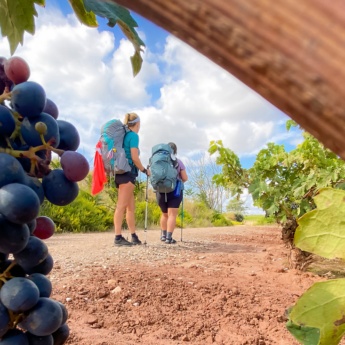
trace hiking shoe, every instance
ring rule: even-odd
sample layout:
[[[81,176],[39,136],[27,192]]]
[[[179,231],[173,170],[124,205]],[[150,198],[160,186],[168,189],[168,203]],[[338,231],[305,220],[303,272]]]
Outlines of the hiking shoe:
[[[121,238],[117,240],[118,239],[115,239],[114,244],[116,246],[132,246],[132,243],[128,241],[123,237],[121,237]]]
[[[166,239],[165,242],[167,244],[175,244],[176,242],[177,241],[172,238],[169,239]]]
[[[142,243],[139,239],[138,237],[132,237],[131,244],[134,245],[141,245]]]
[[[161,241],[165,242],[166,240],[166,236],[161,236]]]

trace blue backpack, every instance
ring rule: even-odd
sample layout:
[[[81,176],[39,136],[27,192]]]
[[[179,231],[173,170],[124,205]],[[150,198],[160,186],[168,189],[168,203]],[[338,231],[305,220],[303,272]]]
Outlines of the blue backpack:
[[[152,149],[152,154],[149,160],[150,170],[151,173],[150,180],[152,186],[155,191],[161,193],[169,193],[175,190],[177,179],[178,174],[177,167],[177,160],[175,161],[170,157],[173,152],[171,148],[168,144],[156,144]]]
[[[122,174],[126,172],[131,171],[131,167],[126,156],[123,146],[124,137],[128,131],[127,127],[118,119],[112,119],[104,124],[101,129],[101,135],[100,140],[102,144],[101,151],[104,168],[107,174],[112,176],[116,174]]]

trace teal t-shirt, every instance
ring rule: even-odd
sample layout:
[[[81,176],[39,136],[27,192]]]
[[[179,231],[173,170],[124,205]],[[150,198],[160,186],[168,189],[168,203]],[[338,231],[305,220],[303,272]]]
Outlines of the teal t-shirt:
[[[128,160],[130,165],[133,165],[133,162],[131,156],[131,148],[135,148],[139,149],[139,137],[137,133],[132,131],[128,131],[130,132],[127,132],[124,138],[123,147],[125,151],[126,157]]]

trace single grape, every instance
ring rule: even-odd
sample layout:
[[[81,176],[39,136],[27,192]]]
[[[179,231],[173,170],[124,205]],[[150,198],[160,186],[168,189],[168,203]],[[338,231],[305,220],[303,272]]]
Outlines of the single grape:
[[[46,244],[41,240],[31,235],[25,248],[21,251],[13,254],[14,258],[19,265],[25,270],[30,269],[36,266],[44,261],[48,255],[48,248]]]
[[[34,273],[26,277],[30,280],[38,287],[40,297],[50,297],[52,290],[52,284],[50,280],[44,275],[40,273]]]
[[[54,300],[49,298],[41,297],[38,301],[36,305],[31,309],[26,317],[19,325],[22,328],[37,336],[46,336],[52,334],[60,328],[62,320],[62,312],[61,308],[58,303]]]
[[[52,116],[55,120],[58,118],[59,112],[57,105],[51,100],[48,97],[46,100],[46,104],[43,110],[43,112],[48,114]]]
[[[30,233],[29,227],[25,224],[16,224],[9,221],[0,213],[0,252],[6,254],[15,253],[19,252],[25,248],[29,241]]]
[[[58,148],[66,151],[68,150],[72,151],[76,151],[78,148],[80,143],[80,139],[79,134],[75,126],[72,124],[66,121],[62,120],[57,120],[58,126],[59,127],[60,141]]]
[[[6,153],[0,153],[0,188],[6,185],[17,182],[20,183],[24,182],[25,176],[25,172],[22,167],[18,160],[12,156]]]
[[[28,310],[35,306],[39,299],[39,290],[35,283],[29,279],[22,277],[14,277],[6,282],[2,287],[0,291],[0,297],[1,301],[6,308],[14,312],[23,312]]]
[[[49,115],[44,113],[40,113],[39,115],[33,118],[25,118],[22,122],[21,129],[21,133],[25,142],[30,146],[37,146],[42,145],[42,141],[40,135],[37,131],[35,127],[38,122],[42,122],[46,125],[47,129],[46,133],[43,136],[46,142],[52,139],[51,146],[56,147],[59,145],[60,139],[59,129],[57,123],[55,119]]]
[[[54,339],[54,345],[64,345],[67,340],[69,336],[70,331],[68,326],[65,322],[57,331],[55,331],[52,335]]]
[[[48,175],[44,176],[42,180],[42,184],[44,189],[46,199],[53,204],[60,206],[64,206],[71,203],[78,196],[79,190],[78,183],[68,180],[64,173],[62,169],[56,169],[51,171]]]
[[[30,268],[26,268],[25,270],[27,274],[40,273],[44,275],[48,275],[51,271],[53,269],[54,263],[53,257],[48,253],[47,257],[39,264],[35,266]]]
[[[43,202],[45,197],[44,194],[44,190],[41,182],[38,178],[30,176],[27,175],[24,180],[23,184],[24,184],[30,188],[35,192],[39,199],[41,205]]]
[[[25,333],[28,339],[29,343],[29,345],[54,345],[54,339],[52,335],[42,336],[36,336],[29,332],[27,332]]]
[[[42,86],[35,82],[31,81],[27,81],[22,83],[15,85],[12,91],[11,100],[12,107],[22,116],[32,118],[40,115],[44,108],[46,103],[46,95],[44,90]]]
[[[29,187],[25,185],[18,183],[13,183],[3,186],[0,190],[0,213],[2,214],[10,221],[17,224],[22,224],[30,222],[38,216],[40,207],[40,202],[38,197],[36,193]]]
[[[0,105],[0,135],[2,135],[9,138],[15,129],[15,121],[10,110],[6,106]]]
[[[30,345],[28,339],[26,335],[22,330],[16,329],[11,329],[6,333],[0,341],[0,345]]]
[[[55,224],[52,219],[46,216],[40,216],[36,218],[36,226],[33,232],[33,235],[43,240],[46,239],[50,238],[54,233],[56,228]]]
[[[30,70],[29,66],[26,61],[22,58],[17,56],[14,56],[5,61],[4,65],[4,69],[5,73],[10,80],[15,84],[19,84],[28,80],[30,76]]]
[[[88,162],[85,157],[81,154],[77,152],[73,151],[66,151],[62,154],[60,163],[64,172],[65,176],[71,181],[77,182],[82,180],[88,175],[89,171],[89,166]]]

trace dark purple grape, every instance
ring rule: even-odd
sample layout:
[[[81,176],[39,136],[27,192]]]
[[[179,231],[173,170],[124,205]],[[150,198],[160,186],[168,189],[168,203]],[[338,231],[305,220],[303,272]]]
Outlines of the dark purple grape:
[[[37,195],[41,204],[43,203],[44,199],[44,190],[41,182],[38,178],[30,176],[27,175],[23,183],[27,186],[31,188]]]
[[[89,164],[85,157],[81,154],[77,152],[73,151],[66,151],[62,154],[60,162],[63,170],[66,177],[71,181],[77,182],[82,180],[88,175],[89,171]]]
[[[62,310],[62,324],[65,324],[67,321],[68,317],[68,313],[67,309],[64,304],[60,303],[62,302],[57,301],[57,302],[60,306]]]
[[[48,114],[52,116],[55,120],[58,118],[59,112],[57,105],[51,100],[48,97],[46,100],[45,108],[44,106],[43,112]]]
[[[60,206],[64,206],[71,203],[78,195],[79,191],[79,187],[77,183],[67,179],[62,169],[56,169],[51,171],[48,175],[44,176],[42,180],[42,184],[44,189],[46,199],[53,204]]]
[[[46,100],[46,95],[44,90],[42,86],[35,82],[31,81],[27,81],[14,86],[11,96],[11,103],[14,110],[18,112],[22,116],[31,118],[40,115],[43,110],[45,106]]]
[[[29,332],[27,332],[25,333],[28,339],[29,343],[29,345],[54,345],[54,340],[52,335],[42,336],[36,336]]]
[[[62,319],[62,312],[61,308],[58,303],[54,300],[49,298],[41,297],[38,301],[36,305],[32,308],[25,318],[19,325],[22,328],[37,336],[46,336],[52,334],[60,328]]]
[[[16,158],[6,153],[0,153],[0,188],[11,183],[15,183],[16,182],[21,183],[24,181],[25,177],[25,173],[21,165]]]
[[[60,144],[59,142],[58,148],[66,151],[76,151],[78,148],[80,143],[80,139],[79,134],[75,126],[73,125],[69,122],[62,120],[57,120],[60,136]]]
[[[50,280],[44,275],[40,273],[34,273],[26,277],[30,280],[37,286],[39,291],[40,297],[50,297],[52,290],[52,284]]]
[[[40,207],[40,202],[38,197],[36,193],[29,187],[25,185],[18,183],[13,183],[3,186],[0,190],[0,213],[2,214],[10,221],[17,224],[22,224],[30,222],[38,216]]]
[[[9,325],[10,319],[8,311],[6,307],[0,302],[0,339],[9,329]]]
[[[0,213],[0,252],[6,254],[19,252],[25,248],[29,240],[30,234],[29,227],[25,224],[16,224],[9,221]]]
[[[14,312],[22,312],[27,311],[36,305],[39,299],[39,290],[35,283],[28,279],[23,277],[14,277],[6,282],[1,288],[0,293],[0,297],[1,301],[6,308]]]
[[[24,118],[22,122],[21,129],[21,133],[24,140],[27,145],[32,146],[37,146],[42,145],[42,141],[39,133],[36,129],[35,126],[38,122],[42,122],[46,125],[47,129],[46,133],[43,136],[46,142],[50,142],[51,146],[55,147],[59,146],[60,138],[59,130],[57,122],[54,118],[47,114],[43,112],[33,118]]]
[[[43,240],[46,239],[50,238],[54,233],[56,228],[55,224],[52,219],[46,216],[41,216],[36,218],[36,226],[34,230],[33,235]]]
[[[48,248],[46,244],[41,240],[31,235],[25,248],[21,251],[13,254],[14,258],[19,265],[25,270],[31,269],[41,263],[47,258],[48,254]]]
[[[31,268],[28,268],[25,270],[27,274],[40,273],[44,275],[48,275],[51,271],[53,269],[54,263],[53,257],[48,253],[48,254],[45,260],[44,260],[39,264]]]
[[[6,106],[0,105],[0,135],[2,135],[9,138],[15,129],[15,121],[10,110]]]
[[[22,330],[16,329],[11,329],[4,335],[0,342],[0,345],[30,345],[26,335]]]
[[[54,345],[61,345],[65,344],[69,336],[70,331],[68,326],[67,324],[63,324],[59,329],[52,334],[52,335],[54,339]]]

